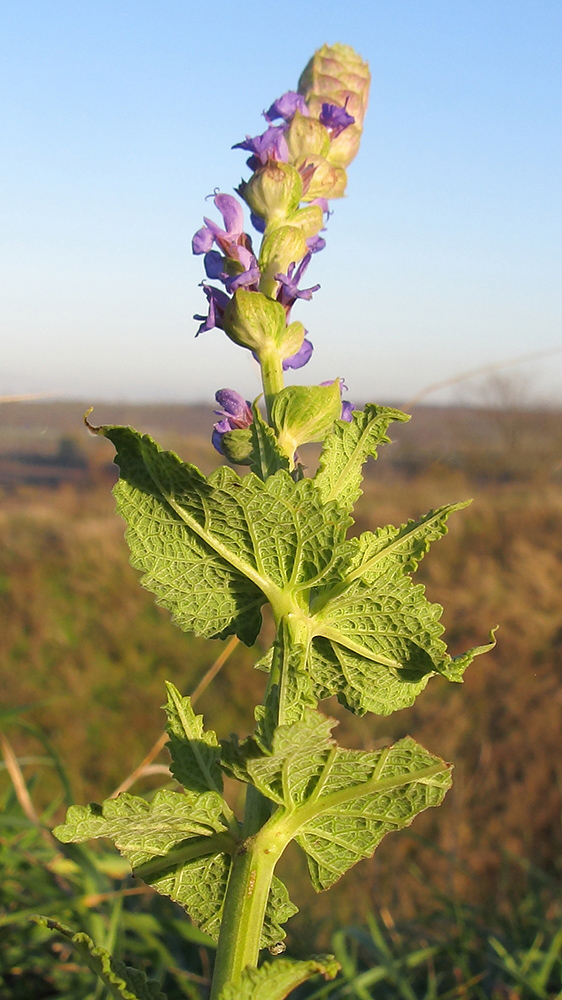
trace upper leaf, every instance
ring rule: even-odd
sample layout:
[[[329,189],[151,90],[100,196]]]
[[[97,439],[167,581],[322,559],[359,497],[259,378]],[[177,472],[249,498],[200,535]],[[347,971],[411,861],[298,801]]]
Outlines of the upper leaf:
[[[103,948],[95,945],[93,940],[86,933],[76,932],[58,921],[45,917],[36,917],[36,922],[66,937],[77,951],[80,957],[102,981],[108,991],[109,995],[117,1000],[166,1000],[166,995],[161,991],[157,982],[148,980],[144,972],[127,966]]]
[[[368,454],[374,454],[391,419],[403,419],[399,411],[368,406],[363,414],[355,414],[353,424],[340,422],[326,447],[317,478],[295,482],[283,468],[268,476],[279,460],[265,430],[263,460],[259,469],[265,481],[250,473],[242,478],[225,466],[208,477],[128,427],[96,428],[115,443],[122,476],[115,489],[119,509],[127,521],[133,565],[145,572],[142,581],[172,613],[176,623],[201,635],[224,637],[234,632],[250,645],[261,627],[261,605],[269,600],[277,620],[291,617],[301,625],[302,655],[296,667],[294,655],[284,658],[293,680],[286,673],[285,694],[301,707],[334,694],[352,711],[386,714],[411,704],[433,673],[457,682],[475,655],[491,647],[493,642],[452,659],[442,640],[441,607],[427,603],[422,586],[414,586],[406,573],[413,571],[432,541],[444,534],[447,516],[464,504],[448,505],[400,528],[389,526],[346,541],[347,508],[358,494],[362,462]],[[281,695],[281,722],[299,717],[284,717],[286,699],[278,682],[269,692],[273,725],[278,721],[272,699]],[[267,706],[261,722],[261,739],[268,740]]]
[[[312,480],[295,483],[282,469],[264,483],[251,474],[241,478],[230,468],[221,467],[207,479],[193,465],[183,464],[175,454],[161,450],[148,436],[142,436],[131,428],[110,426],[94,429],[114,441],[121,477],[115,488],[119,511],[128,523],[127,538],[135,567],[145,572],[141,582],[157,596],[158,602],[169,609],[179,626],[200,635],[225,637],[234,632],[248,645],[254,642],[261,624],[261,605],[268,599],[274,607],[286,605],[287,594],[312,588],[347,559],[348,544],[342,543],[347,524],[334,504],[323,504]]]
[[[419,563],[428,551],[431,543],[447,533],[447,521],[451,513],[464,508],[470,504],[470,500],[442,506],[435,510],[431,510],[417,521],[411,520],[397,528],[391,525],[379,528],[374,532],[365,532],[359,537],[358,550],[345,580],[350,582],[360,576],[367,584],[384,574],[397,576],[415,571]]]
[[[376,458],[378,446],[383,443],[389,443],[391,439],[386,436],[386,430],[392,421],[406,421],[411,418],[397,409],[367,404],[363,411],[353,411],[351,422],[336,420],[332,433],[327,437],[321,454],[319,467],[314,480],[320,491],[324,502],[336,500],[342,510],[350,512],[361,493],[362,467],[369,456]]]
[[[256,402],[252,407],[254,418],[250,428],[252,447],[252,454],[251,471],[257,476],[264,481],[281,469],[289,471],[289,458],[281,452],[274,430],[264,421]]]
[[[265,795],[281,807],[279,825],[287,837],[295,837],[306,853],[312,881],[317,891],[327,888],[360,859],[370,856],[385,834],[409,825],[418,813],[441,802],[450,784],[450,765],[429,753],[408,736],[392,747],[372,752],[350,750],[337,747],[329,734],[334,722],[309,709],[300,723],[278,728],[275,734],[272,754],[248,757],[245,766],[247,779]]]
[[[442,638],[441,607],[426,600],[423,586],[414,584],[406,573],[414,571],[432,542],[446,533],[446,521],[450,514],[467,505],[463,502],[444,506],[398,528],[387,526],[354,539],[350,567],[340,581],[318,593],[311,608],[314,614],[314,636],[308,653],[308,670],[313,680],[315,695],[320,700],[336,693],[340,701],[359,715],[368,711],[384,715],[411,705],[433,675],[438,673],[454,681],[461,681],[463,672],[476,656],[492,648],[494,641],[474,648],[459,657],[451,657]]]
[[[327,980],[334,979],[340,968],[339,963],[330,955],[321,955],[306,961],[299,961],[288,958],[281,958],[272,963],[267,961],[259,969],[248,967],[242,974],[240,979],[225,986],[220,994],[219,1000],[283,1000],[298,986],[319,973]]]

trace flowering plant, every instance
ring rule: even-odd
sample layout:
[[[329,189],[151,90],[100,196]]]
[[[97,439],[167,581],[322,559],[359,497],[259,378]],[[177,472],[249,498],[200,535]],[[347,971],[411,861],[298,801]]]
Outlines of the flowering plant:
[[[221,222],[209,216],[193,238],[193,252],[204,257],[206,314],[198,317],[200,334],[216,328],[255,356],[262,378],[264,407],[229,389],[218,390],[213,445],[232,463],[251,467],[244,476],[225,464],[209,477],[131,428],[116,426],[90,428],[113,442],[121,475],[115,490],[134,564],[146,586],[182,629],[217,640],[234,634],[251,647],[260,633],[263,606],[269,604],[277,630],[274,644],[256,665],[269,676],[252,735],[219,740],[172,684],[168,684],[167,713],[171,772],[181,790],[161,789],[150,802],[126,792],[100,806],[72,807],[55,835],[64,843],[108,836],[130,862],[134,874],[184,907],[193,922],[218,943],[210,1000],[280,1000],[312,975],[335,976],[338,966],[330,955],[299,962],[280,956],[258,964],[262,948],[277,956],[283,951],[284,924],[296,909],[275,873],[276,864],[292,839],[304,850],[313,887],[325,891],[358,861],[371,855],[385,834],[407,827],[421,810],[440,804],[450,784],[450,766],[408,737],[389,747],[370,752],[339,748],[331,733],[335,722],[318,711],[318,703],[334,694],[350,712],[385,715],[411,705],[433,675],[459,682],[467,665],[494,641],[452,658],[442,640],[441,607],[429,603],[411,577],[432,542],[445,533],[447,517],[465,503],[451,503],[403,525],[347,537],[353,506],[361,492],[362,465],[384,443],[390,422],[409,419],[396,409],[369,404],[359,411],[343,400],[341,377],[312,386],[284,386],[284,372],[306,365],[313,348],[303,324],[290,316],[297,300],[309,300],[320,286],[300,287],[315,254],[322,250],[329,200],[344,195],[347,167],[358,150],[367,100],[370,71],[349,46],[320,48],[303,72],[296,91],[288,91],[268,108],[264,134],[241,141],[251,174],[238,188],[239,199],[216,191],[213,201]],[[74,942],[116,997],[163,998],[158,987],[70,930],[49,922]],[[224,774],[246,786],[244,813],[238,817],[223,795]],[[323,444],[317,472],[306,478],[298,449],[310,441]],[[244,201],[261,244],[245,231]]]

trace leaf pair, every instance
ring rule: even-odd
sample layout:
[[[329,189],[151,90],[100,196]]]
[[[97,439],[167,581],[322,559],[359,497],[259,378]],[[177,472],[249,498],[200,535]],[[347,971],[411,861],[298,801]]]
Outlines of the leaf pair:
[[[115,489],[119,511],[126,520],[133,565],[144,572],[142,582],[171,613],[176,624],[199,635],[221,637],[234,633],[251,645],[261,628],[261,606],[269,601],[277,621],[291,613],[307,626],[301,669],[312,681],[312,698],[317,701],[334,694],[354,712],[386,714],[411,704],[434,673],[459,681],[468,662],[493,644],[475,648],[457,660],[450,657],[441,638],[441,607],[427,603],[422,586],[414,586],[409,576],[434,540],[445,534],[447,517],[465,504],[447,505],[399,528],[388,526],[346,541],[350,510],[360,493],[362,463],[384,442],[390,421],[408,419],[397,410],[367,405],[364,412],[354,412],[352,424],[337,420],[326,442],[315,478],[294,482],[286,470],[277,467],[270,429],[258,423],[255,432],[260,443],[259,477],[251,473],[241,478],[231,468],[222,468],[207,478],[172,453],[162,451],[151,439],[123,426],[96,428],[115,443],[121,477]]]
[[[124,793],[99,805],[71,806],[64,823],[53,831],[61,842],[80,842],[99,837],[110,838],[130,863],[135,875],[184,907],[196,925],[217,941],[232,856],[240,842],[240,828],[232,811],[222,796],[222,772],[219,762],[220,750],[214,733],[204,731],[201,716],[195,716],[189,699],[181,697],[173,685],[168,685],[167,712],[173,775],[183,784],[185,791],[159,790],[150,803],[140,797]],[[272,947],[284,939],[285,933],[280,925],[297,912],[282,882],[273,880],[260,947]]]
[[[213,938],[217,939],[233,852],[240,846],[241,836],[237,821],[222,795],[222,769],[259,790],[274,805],[266,836],[271,836],[281,851],[295,838],[306,854],[312,882],[317,891],[328,888],[357,861],[371,855],[384,835],[409,825],[420,811],[440,803],[450,783],[450,767],[406,737],[393,747],[371,752],[338,748],[330,735],[335,722],[308,708],[302,721],[277,727],[272,736],[272,750],[267,754],[252,740],[240,746],[233,742],[218,746],[215,734],[203,730],[201,717],[194,714],[189,698],[182,698],[172,684],[168,686],[168,727],[173,772],[186,791],[159,790],[151,802],[126,793],[99,806],[71,806],[64,825],[57,827],[54,834],[63,842],[81,842],[94,837],[109,837],[129,861],[135,875],[184,906],[195,923]],[[274,877],[260,947],[276,946],[285,935],[281,925],[296,911],[282,883]]]

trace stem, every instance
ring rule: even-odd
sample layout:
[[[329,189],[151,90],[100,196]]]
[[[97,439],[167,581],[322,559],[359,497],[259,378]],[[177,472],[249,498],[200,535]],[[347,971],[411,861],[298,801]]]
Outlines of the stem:
[[[286,843],[278,844],[268,833],[266,825],[257,835],[246,840],[233,859],[225,900],[218,945],[210,1000],[217,1000],[226,984],[237,982],[246,966],[257,966],[259,954],[259,944],[275,865]]]
[[[271,423],[271,409],[274,398],[284,387],[284,378],[281,358],[278,350],[274,349],[262,353],[259,358],[261,369],[262,382],[263,386],[268,418]]]

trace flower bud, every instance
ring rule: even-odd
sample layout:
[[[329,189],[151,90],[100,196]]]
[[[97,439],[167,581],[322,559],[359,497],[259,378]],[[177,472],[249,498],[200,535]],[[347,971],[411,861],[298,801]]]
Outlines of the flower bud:
[[[273,229],[284,223],[290,215],[296,211],[302,198],[302,180],[297,170],[290,164],[269,160],[266,165],[255,172],[248,182],[241,182],[238,192],[245,200],[252,212],[266,221],[266,229]]]
[[[310,153],[326,157],[330,147],[330,138],[326,129],[317,119],[305,116],[296,111],[291,123],[286,138],[289,150],[290,159],[293,163]]]
[[[318,198],[328,199],[341,197],[344,195],[347,182],[347,174],[343,167],[333,165],[325,158],[309,154],[298,166],[301,171],[307,178],[303,195],[303,201],[312,201]]]
[[[307,252],[306,236],[302,229],[288,225],[284,225],[265,236],[262,245],[259,262],[260,271],[262,276],[259,289],[267,295],[274,296],[278,286],[274,276],[280,272],[286,273],[290,264],[300,262]]]
[[[248,428],[241,428],[224,432],[220,436],[220,443],[217,448],[230,462],[240,465],[250,465],[253,458],[253,454],[252,431]]]
[[[311,114],[319,118],[322,103],[327,102],[344,106],[348,100],[347,109],[361,128],[367,107],[370,82],[370,75],[368,64],[349,46],[337,43],[332,46],[324,45],[314,54],[301,75],[298,86],[298,92],[304,96]]]
[[[281,359],[283,361],[296,355],[302,346],[306,332],[303,324],[299,321],[294,321],[286,327],[281,344]]]
[[[298,90],[305,97],[311,117],[319,120],[322,114],[322,106],[326,103],[338,105],[354,118],[354,125],[350,125],[339,135],[332,139],[330,152],[326,155],[330,162],[342,166],[347,166],[357,153],[363,123],[367,107],[370,81],[370,74],[368,66],[350,46],[338,44],[332,46],[325,45],[317,51],[307,65],[300,78]]]
[[[346,168],[356,156],[359,148],[362,131],[356,124],[350,125],[336,137],[332,139],[329,151],[326,158],[332,164]]]
[[[240,346],[259,353],[266,348],[280,346],[285,330],[285,311],[282,305],[259,292],[239,288],[225,311],[223,322],[224,329],[230,339]]]
[[[304,208],[301,208],[290,217],[288,221],[292,227],[297,227],[301,229],[307,239],[316,236],[324,226],[324,219],[322,209],[319,205],[308,205]]]
[[[285,455],[292,459],[297,448],[303,444],[313,442],[322,442],[332,429],[335,420],[341,416],[341,405],[340,380],[336,379],[332,384],[325,386],[288,386],[278,393],[272,405],[271,418],[278,437],[279,446]]]

